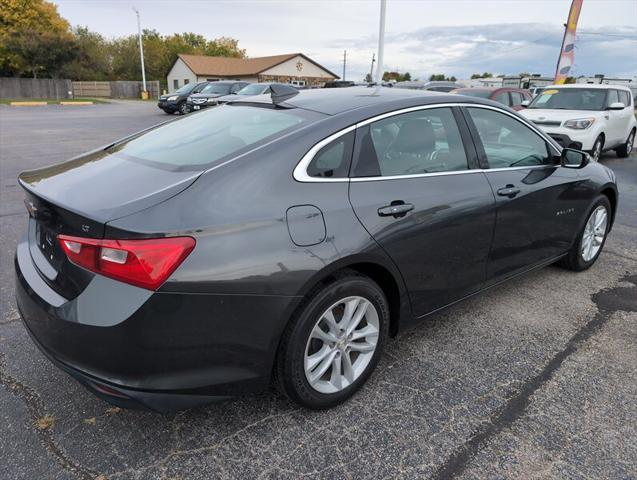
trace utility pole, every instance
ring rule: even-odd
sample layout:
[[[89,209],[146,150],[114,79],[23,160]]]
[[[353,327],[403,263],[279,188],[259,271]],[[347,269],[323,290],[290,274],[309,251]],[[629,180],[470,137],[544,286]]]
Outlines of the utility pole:
[[[372,58],[370,71],[369,75],[370,83],[373,83],[374,77],[374,69],[375,57],[375,53],[373,53]]]
[[[380,18],[379,33],[378,56],[378,60],[376,74],[376,82],[379,86],[382,82],[383,68],[384,42],[385,26],[386,4],[386,0],[380,0]]]
[[[142,33],[141,28],[139,11],[134,7],[133,8],[137,16],[138,34],[139,44],[141,64],[143,88],[143,92],[147,92],[146,83],[145,69],[144,60],[143,48],[142,37]]]
[[[343,59],[343,69],[342,80],[345,80],[346,78],[346,62],[347,52],[348,51],[344,50]]]

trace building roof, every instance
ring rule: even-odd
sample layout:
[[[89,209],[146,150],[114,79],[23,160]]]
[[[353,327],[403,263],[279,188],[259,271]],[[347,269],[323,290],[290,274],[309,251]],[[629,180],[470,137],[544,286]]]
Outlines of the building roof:
[[[320,65],[301,53],[287,54],[263,57],[245,58],[240,58],[209,56],[200,55],[180,54],[178,56],[192,71],[195,75],[202,76],[239,76],[256,75],[298,56],[302,57],[324,70],[336,78],[340,78],[324,67]]]

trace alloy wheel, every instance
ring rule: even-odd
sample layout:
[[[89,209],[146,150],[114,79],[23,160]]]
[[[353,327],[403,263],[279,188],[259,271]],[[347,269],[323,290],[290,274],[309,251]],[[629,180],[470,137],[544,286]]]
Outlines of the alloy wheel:
[[[304,365],[306,379],[312,388],[320,393],[329,394],[343,390],[356,381],[366,369],[372,359],[378,343],[380,327],[378,311],[370,301],[360,296],[351,296],[342,299],[330,306],[320,317],[313,328],[305,348]]]
[[[587,221],[582,238],[580,250],[582,258],[586,262],[590,262],[598,253],[603,243],[606,233],[608,221],[608,212],[605,206],[600,205],[592,212]]]
[[[632,152],[634,139],[635,137],[635,132],[633,131],[629,136],[629,137],[626,144],[626,151],[629,156],[631,152]]]
[[[592,156],[595,161],[599,161],[599,160],[601,156],[602,144],[601,140],[598,139],[595,143],[593,147],[593,149]]]

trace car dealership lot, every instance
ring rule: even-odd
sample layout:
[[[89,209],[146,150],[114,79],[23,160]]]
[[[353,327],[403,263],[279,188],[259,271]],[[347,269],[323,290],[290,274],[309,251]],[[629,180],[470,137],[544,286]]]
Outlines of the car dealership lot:
[[[26,108],[0,106],[0,235],[1,243],[0,313],[0,478],[159,478],[335,478],[588,478],[629,478],[637,474],[637,424],[637,190],[637,155],[622,160],[609,153],[601,161],[616,171],[621,196],[618,218],[600,260],[589,270],[578,275],[551,266],[515,280],[450,309],[390,341],[378,370],[360,393],[343,406],[324,412],[302,411],[273,391],[195,410],[168,415],[114,409],[92,395],[50,364],[31,342],[19,320],[13,299],[13,249],[27,221],[21,193],[15,179],[20,170],[56,163],[137,130],[170,119],[151,102],[118,102],[106,105]]]

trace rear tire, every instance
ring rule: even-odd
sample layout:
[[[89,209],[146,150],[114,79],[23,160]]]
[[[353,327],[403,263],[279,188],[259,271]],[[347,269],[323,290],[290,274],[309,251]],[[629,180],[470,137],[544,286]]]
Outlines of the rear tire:
[[[389,324],[389,308],[385,295],[379,286],[369,278],[352,271],[338,273],[333,282],[328,284],[321,284],[314,288],[284,332],[279,347],[274,374],[276,384],[281,392],[295,402],[309,409],[326,409],[342,403],[354,394],[368,379],[379,360],[388,336]]]
[[[601,253],[603,249],[611,223],[611,216],[612,212],[610,203],[608,199],[605,195],[600,195],[593,204],[587,215],[587,219],[576,240],[567,255],[558,262],[558,265],[573,271],[583,271],[591,267],[595,262]],[[605,215],[605,221],[601,222],[601,215]]]
[[[620,147],[615,150],[617,156],[621,158],[625,158],[629,156],[633,148],[635,137],[636,132],[634,128],[630,133],[625,143]]]

